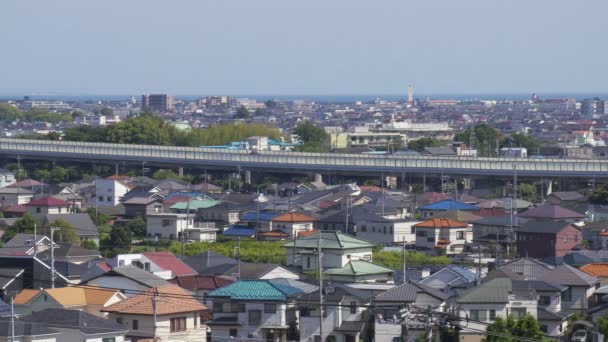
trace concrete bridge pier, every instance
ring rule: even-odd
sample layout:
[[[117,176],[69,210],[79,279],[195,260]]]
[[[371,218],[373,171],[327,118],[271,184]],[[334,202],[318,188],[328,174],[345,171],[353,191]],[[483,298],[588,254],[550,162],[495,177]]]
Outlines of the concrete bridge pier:
[[[178,170],[178,175],[181,177],[183,177],[184,173],[184,169],[183,167],[179,167]]]

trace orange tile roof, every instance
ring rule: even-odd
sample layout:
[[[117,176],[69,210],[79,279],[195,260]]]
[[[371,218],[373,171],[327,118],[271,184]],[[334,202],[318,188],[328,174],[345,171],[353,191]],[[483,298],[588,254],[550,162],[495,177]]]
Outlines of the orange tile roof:
[[[312,222],[316,221],[316,219],[310,216],[298,213],[287,213],[276,217],[271,220],[273,222]]]
[[[307,237],[313,235],[317,233],[317,230],[312,230],[308,231],[301,231],[297,233],[298,237]]]
[[[451,219],[441,218],[433,218],[414,225],[414,227],[429,228],[464,228],[469,227],[467,223]]]
[[[23,289],[22,291],[15,296],[14,301],[13,299],[14,304],[25,304],[41,291],[40,290],[30,289]]]
[[[286,233],[279,231],[268,231],[270,232],[265,232],[259,235],[269,237],[286,237],[290,236]]]
[[[599,236],[608,236],[608,231],[603,231],[599,233]]]
[[[102,309],[103,312],[111,312],[123,314],[146,315],[153,315],[153,310],[152,299],[154,298],[153,293],[156,291],[155,301],[156,305],[156,311],[157,315],[166,315],[180,313],[194,312],[203,311],[207,309],[206,307],[193,297],[184,289],[175,285],[165,285],[147,290],[146,293],[131,297]]]
[[[42,291],[43,292],[65,307],[75,306],[96,305],[103,305],[109,301],[112,296],[113,296],[120,291],[114,290],[104,289],[92,286],[74,286],[76,287],[48,288],[50,289],[35,290],[25,289],[15,297],[15,304],[25,304]]]
[[[598,277],[608,277],[608,263],[591,263],[578,268],[582,271],[590,275]]]

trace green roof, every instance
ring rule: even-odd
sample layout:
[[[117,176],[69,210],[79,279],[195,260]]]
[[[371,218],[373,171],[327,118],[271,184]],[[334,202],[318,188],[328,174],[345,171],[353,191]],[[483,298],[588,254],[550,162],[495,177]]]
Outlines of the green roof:
[[[356,238],[350,235],[335,231],[321,231],[312,235],[302,238],[297,239],[297,248],[317,248],[319,239],[321,239],[321,245],[322,249],[341,249],[371,248],[375,245],[368,241]],[[293,240],[282,246],[284,247],[294,247],[294,240]]]
[[[195,200],[191,200],[189,206],[190,210],[195,210],[208,208],[217,205],[219,202],[215,200],[201,199],[203,200],[193,199]],[[188,201],[183,201],[185,202],[179,202],[171,206],[170,209],[181,210],[186,210],[188,207]]]
[[[208,294],[209,298],[218,297],[227,297],[233,300],[275,300],[282,301],[293,295],[303,293],[300,289],[284,284],[274,283],[268,280],[242,280],[213,291]]]
[[[352,260],[343,267],[341,268],[337,268],[329,269],[323,273],[329,275],[354,276],[371,275],[378,274],[394,273],[394,270],[385,267],[369,262],[361,260]]]

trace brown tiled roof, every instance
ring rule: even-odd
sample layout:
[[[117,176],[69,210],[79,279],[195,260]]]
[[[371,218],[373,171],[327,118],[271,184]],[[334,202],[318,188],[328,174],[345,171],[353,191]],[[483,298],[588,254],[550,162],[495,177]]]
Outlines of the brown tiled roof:
[[[14,304],[25,304],[37,294],[41,291],[40,290],[30,289],[23,289],[22,291],[15,296],[14,301],[13,299]]]
[[[286,237],[290,236],[286,233],[279,231],[268,231],[270,232],[265,232],[260,234],[261,236],[270,237]]]
[[[190,295],[187,291],[176,285],[169,285],[148,289],[146,293],[135,296],[109,306],[103,309],[104,312],[111,312],[123,314],[146,315],[152,315],[154,312],[152,302],[155,297],[156,309],[156,315],[163,315],[203,311],[208,309],[196,299]],[[156,296],[153,295],[156,290]]]
[[[591,263],[578,268],[582,271],[590,275],[598,277],[608,277],[608,263]]]
[[[316,233],[317,233],[317,230],[312,230],[308,231],[301,231],[297,233],[298,237],[307,237]]]
[[[414,225],[414,227],[429,228],[464,228],[468,226],[468,224],[463,222],[458,221],[451,219],[433,218]]]
[[[273,222],[312,222],[316,221],[316,219],[307,215],[302,214],[298,213],[287,213],[276,217],[271,220]]]

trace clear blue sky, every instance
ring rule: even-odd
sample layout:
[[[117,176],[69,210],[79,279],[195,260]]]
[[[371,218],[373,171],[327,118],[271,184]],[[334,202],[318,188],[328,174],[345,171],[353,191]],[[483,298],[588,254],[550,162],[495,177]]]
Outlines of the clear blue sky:
[[[608,47],[606,43],[608,4],[607,0],[415,0],[304,0],[102,0],[6,0],[0,6],[0,94],[51,93],[82,94],[139,94],[145,92],[165,92],[184,95],[231,94],[384,94],[405,93],[408,83],[415,83],[418,93],[577,92],[608,92]]]

